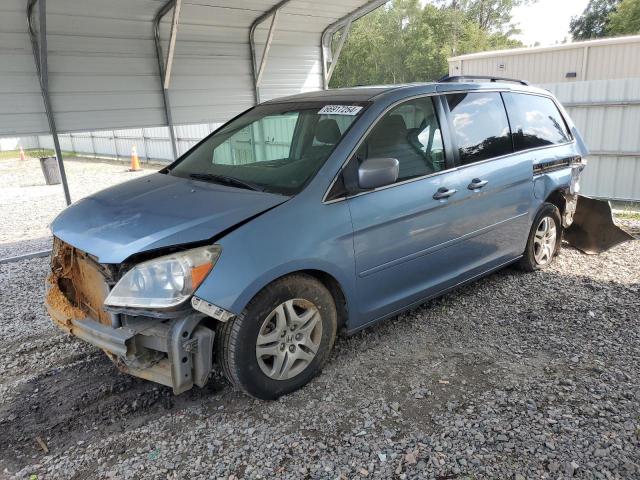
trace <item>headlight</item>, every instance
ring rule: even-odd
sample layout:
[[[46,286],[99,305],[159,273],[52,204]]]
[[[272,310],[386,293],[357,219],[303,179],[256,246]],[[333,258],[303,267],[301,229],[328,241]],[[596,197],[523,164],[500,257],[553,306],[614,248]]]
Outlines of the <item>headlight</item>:
[[[214,266],[221,253],[221,247],[214,245],[171,254],[138,264],[124,275],[111,291],[105,301],[105,305],[119,307],[156,308],[170,308],[178,305],[190,297]]]

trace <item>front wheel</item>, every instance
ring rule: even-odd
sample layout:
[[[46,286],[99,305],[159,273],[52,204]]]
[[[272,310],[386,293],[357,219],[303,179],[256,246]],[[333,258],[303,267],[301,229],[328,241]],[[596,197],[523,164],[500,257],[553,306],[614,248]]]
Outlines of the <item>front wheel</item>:
[[[535,218],[528,239],[526,249],[519,265],[524,271],[535,271],[545,268],[551,264],[555,256],[558,254],[561,243],[562,229],[560,213],[557,207],[550,203],[544,203]]]
[[[254,397],[267,400],[274,399],[298,389],[307,383],[321,371],[334,344],[337,327],[337,314],[332,295],[323,284],[313,277],[305,274],[294,274],[274,281],[255,296],[241,315],[220,326],[217,337],[216,353],[225,375],[232,384]]]

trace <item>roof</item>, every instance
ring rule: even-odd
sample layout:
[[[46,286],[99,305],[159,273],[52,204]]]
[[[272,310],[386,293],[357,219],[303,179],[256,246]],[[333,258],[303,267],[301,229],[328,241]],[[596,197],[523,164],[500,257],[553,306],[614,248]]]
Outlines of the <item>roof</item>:
[[[281,103],[313,101],[327,102],[331,101],[340,102],[363,102],[380,99],[393,92],[394,97],[418,95],[440,92],[444,93],[456,91],[477,90],[509,90],[539,93],[549,95],[548,91],[532,86],[508,82],[482,82],[476,81],[470,82],[457,81],[453,82],[430,82],[387,85],[333,89],[305,93],[274,99],[266,103]],[[397,95],[400,91],[405,95]]]
[[[384,86],[378,86],[356,87],[332,89],[303,93],[275,99],[268,103],[282,103],[308,101],[345,101],[366,102],[381,94],[402,87],[399,85],[386,85]]]
[[[549,46],[519,48],[513,49],[488,51],[462,55],[449,58],[449,62],[465,60],[503,56],[520,55],[566,50],[589,47],[598,46],[622,44],[635,43],[640,43],[640,35],[629,36],[582,41]]]
[[[268,52],[259,87],[261,100],[324,88],[324,63],[323,32],[332,33],[348,22],[383,4],[385,0],[206,0],[178,0],[180,9],[167,99],[175,125],[225,121],[254,104],[254,68],[262,62],[263,52]],[[58,131],[65,132],[159,126],[166,125],[162,83],[154,38],[154,17],[175,0],[50,0],[46,2],[46,20],[49,92]],[[49,129],[28,32],[25,0],[1,0],[0,10],[0,136],[47,133]],[[159,25],[160,44],[165,60],[171,47],[172,8],[168,8]],[[40,29],[38,10],[45,0],[35,2],[33,18],[36,32]],[[277,6],[278,12],[273,27],[272,41],[268,42],[272,13]],[[255,62],[249,40],[252,25],[255,29]]]

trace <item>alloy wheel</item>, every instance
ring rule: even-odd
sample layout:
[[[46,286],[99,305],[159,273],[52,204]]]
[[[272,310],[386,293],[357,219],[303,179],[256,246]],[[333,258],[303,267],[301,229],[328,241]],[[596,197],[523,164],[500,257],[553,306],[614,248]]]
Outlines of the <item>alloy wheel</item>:
[[[557,239],[557,231],[554,219],[548,216],[545,216],[540,220],[534,236],[533,251],[535,260],[538,265],[543,266],[549,264],[552,260],[555,252]]]
[[[271,379],[280,380],[286,380],[294,377],[302,372],[314,359],[319,349],[322,336],[322,320],[318,308],[310,301],[303,299],[291,299],[280,304],[266,317],[260,329],[256,342],[256,356],[260,370]]]

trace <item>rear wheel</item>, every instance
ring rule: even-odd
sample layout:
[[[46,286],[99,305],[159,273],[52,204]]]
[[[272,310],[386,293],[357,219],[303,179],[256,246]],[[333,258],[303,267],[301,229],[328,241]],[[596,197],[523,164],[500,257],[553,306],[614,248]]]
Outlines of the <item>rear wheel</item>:
[[[218,332],[216,354],[226,376],[230,382],[250,395],[262,399],[274,399],[298,389],[307,383],[321,371],[334,344],[337,327],[337,314],[332,295],[322,283],[307,274],[294,274],[275,281],[256,295],[241,315],[221,325]]]
[[[555,256],[558,254],[561,243],[562,229],[560,213],[557,207],[550,203],[544,203],[534,220],[528,239],[527,245],[523,257],[520,261],[519,266],[526,271],[535,271],[545,268],[551,264]]]

